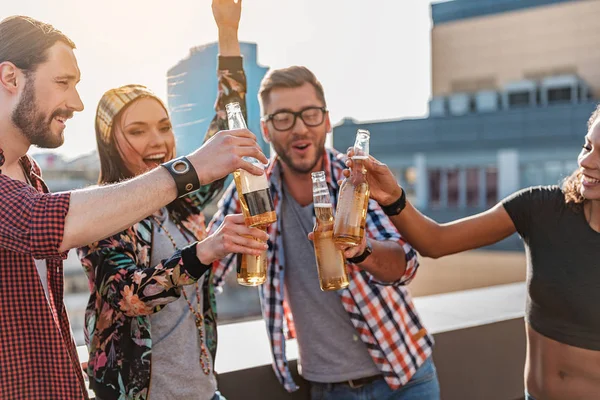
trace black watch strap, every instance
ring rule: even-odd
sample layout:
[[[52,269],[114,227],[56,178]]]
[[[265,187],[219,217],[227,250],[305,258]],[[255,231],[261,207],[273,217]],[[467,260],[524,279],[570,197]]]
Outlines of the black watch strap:
[[[401,211],[405,208],[406,204],[406,198],[405,191],[406,190],[402,189],[402,193],[401,195],[396,201],[389,205],[385,206],[380,205],[382,209],[387,216],[392,216],[400,214]]]
[[[163,167],[172,175],[177,187],[177,198],[182,197],[191,192],[198,190],[200,187],[200,183],[195,169],[190,161],[185,157],[179,157],[160,165]]]
[[[365,249],[362,254],[359,255],[351,258],[348,258],[347,261],[352,263],[354,264],[358,264],[366,260],[372,253],[372,247],[369,240],[367,238],[367,241]]]

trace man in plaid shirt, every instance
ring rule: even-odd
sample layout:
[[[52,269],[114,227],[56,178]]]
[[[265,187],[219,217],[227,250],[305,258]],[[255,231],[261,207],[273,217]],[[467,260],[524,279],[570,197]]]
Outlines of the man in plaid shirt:
[[[0,21],[0,399],[33,399],[66,400],[88,398],[63,300],[63,260],[70,248],[79,247],[110,236],[139,221],[189,191],[188,185],[196,190],[200,182],[206,184],[223,177],[240,167],[258,175],[263,171],[242,160],[243,155],[257,157],[267,162],[253,134],[246,130],[222,131],[216,134],[202,147],[180,162],[188,166],[188,172],[171,173],[165,168],[157,168],[134,179],[113,185],[67,193],[50,194],[42,179],[39,167],[26,153],[32,144],[46,149],[61,146],[66,121],[84,108],[76,88],[80,75],[71,40],[52,26],[30,18],[17,16]],[[197,260],[195,243],[181,250],[182,259]]]
[[[435,368],[431,359],[433,340],[420,321],[405,285],[415,276],[418,266],[417,255],[410,245],[404,241],[376,202],[369,201],[366,232],[368,237],[361,245],[345,250],[350,282],[349,288],[336,292],[324,292],[320,290],[313,248],[306,235],[312,230],[313,218],[311,172],[324,170],[335,207],[344,164],[343,158],[337,151],[325,148],[326,133],[332,131],[322,86],[313,74],[303,66],[271,71],[263,80],[259,95],[262,113],[262,128],[265,139],[271,143],[276,154],[267,172],[278,219],[277,223],[269,227],[269,264],[266,283],[259,288],[263,312],[272,348],[273,366],[277,377],[288,391],[295,391],[297,387],[288,368],[285,352],[285,338],[297,337],[300,357],[299,372],[311,385],[312,399],[439,399],[439,388]],[[240,213],[240,206],[233,182],[221,200],[211,230],[217,229],[227,214]],[[222,283],[223,276],[234,264],[233,255],[215,264],[216,283]],[[234,87],[245,89],[243,83]],[[245,92],[238,96],[244,100]]]

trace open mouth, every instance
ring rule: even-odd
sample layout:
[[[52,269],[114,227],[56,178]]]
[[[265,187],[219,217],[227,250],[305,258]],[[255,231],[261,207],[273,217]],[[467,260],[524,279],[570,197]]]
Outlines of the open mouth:
[[[581,179],[583,184],[586,185],[595,185],[599,183],[600,183],[600,180],[583,174]]]
[[[67,124],[66,123],[67,118],[58,116],[57,116],[52,119],[55,120],[63,127]]]
[[[306,150],[310,147],[310,142],[300,142],[293,144],[292,147],[294,150],[302,152]]]
[[[161,164],[165,162],[166,157],[166,153],[157,153],[144,157],[143,160],[144,162],[149,165],[156,166]]]

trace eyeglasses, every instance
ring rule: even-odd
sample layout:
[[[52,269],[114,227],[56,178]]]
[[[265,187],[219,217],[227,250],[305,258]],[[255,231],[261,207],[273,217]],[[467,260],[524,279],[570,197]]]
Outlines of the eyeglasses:
[[[270,114],[263,118],[264,121],[271,121],[275,129],[279,131],[285,131],[291,129],[296,123],[296,119],[299,117],[307,127],[315,127],[321,125],[324,121],[324,117],[327,111],[326,107],[308,107],[298,112],[286,111],[282,111],[272,114]]]

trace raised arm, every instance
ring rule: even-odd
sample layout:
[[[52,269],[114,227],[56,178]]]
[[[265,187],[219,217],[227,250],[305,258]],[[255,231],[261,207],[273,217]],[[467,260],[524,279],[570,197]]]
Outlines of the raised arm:
[[[238,37],[238,31],[241,14],[241,0],[217,0],[213,0],[212,5],[213,15],[218,28],[219,42],[219,55],[224,57],[239,56],[241,55]]]
[[[404,209],[397,215],[389,217],[393,224],[412,246],[423,256],[435,258],[496,243],[516,232],[512,219],[500,203],[488,211],[472,216],[444,224],[440,224],[422,214],[407,201]],[[366,162],[367,174],[371,197],[382,206],[390,205],[400,198],[403,190],[388,167],[371,156]],[[346,165],[351,165],[353,161],[349,159]]]

